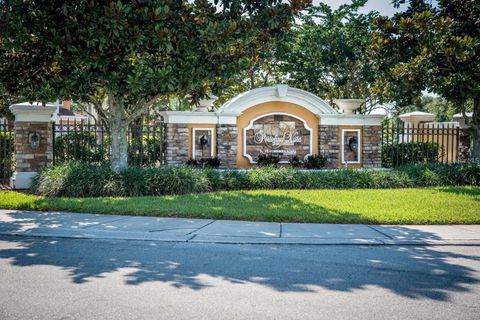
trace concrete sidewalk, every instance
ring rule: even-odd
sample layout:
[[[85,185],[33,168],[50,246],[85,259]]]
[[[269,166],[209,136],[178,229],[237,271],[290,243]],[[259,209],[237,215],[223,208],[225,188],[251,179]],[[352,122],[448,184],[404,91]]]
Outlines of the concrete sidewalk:
[[[369,225],[280,223],[260,222],[147,217],[51,212],[35,212],[11,210],[0,210],[0,235],[20,235],[50,237],[101,239],[121,239],[186,242],[257,244],[330,244],[343,245],[354,244],[377,245],[480,245],[480,225]]]

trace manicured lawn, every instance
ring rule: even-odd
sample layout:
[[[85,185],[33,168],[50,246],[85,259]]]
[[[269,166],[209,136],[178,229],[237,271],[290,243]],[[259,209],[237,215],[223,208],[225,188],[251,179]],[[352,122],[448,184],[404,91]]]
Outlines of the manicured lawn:
[[[331,223],[379,223],[402,224],[480,224],[480,188],[470,187],[444,187],[440,188],[395,189],[315,190],[268,190],[223,192],[177,196],[125,198],[48,198],[8,191],[0,192],[0,208],[48,211],[60,211],[138,215],[187,217],[222,219]]]

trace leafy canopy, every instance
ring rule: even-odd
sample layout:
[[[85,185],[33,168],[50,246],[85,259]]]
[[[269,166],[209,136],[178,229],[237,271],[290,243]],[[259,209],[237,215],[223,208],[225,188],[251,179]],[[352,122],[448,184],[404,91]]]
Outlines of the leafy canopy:
[[[345,4],[334,10],[325,4],[310,8],[308,14],[302,17],[302,23],[294,27],[292,39],[284,43],[284,47],[278,50],[279,58],[282,62],[281,69],[288,76],[290,84],[314,93],[323,98],[331,100],[335,98],[364,98],[369,97],[374,100],[369,88],[375,78],[369,60],[367,49],[370,44],[373,21],[379,14],[375,12],[364,14],[357,12],[365,4],[367,0],[355,0],[350,4]]]
[[[289,28],[295,14],[309,3],[305,0],[295,0],[287,3],[277,0],[216,1],[212,3],[205,0],[188,1],[174,0],[97,1],[90,0],[15,1],[1,2],[0,33],[0,80],[10,92],[17,92],[29,99],[45,101],[59,98],[86,101],[95,101],[107,94],[115,98],[117,103],[125,103],[127,115],[133,119],[151,99],[174,92],[202,92],[217,79],[230,77],[247,65],[246,54],[252,41],[266,41]]]
[[[407,10],[391,18],[381,17],[376,22],[378,30],[374,35],[374,42],[371,48],[372,59],[375,63],[376,71],[380,76],[374,89],[378,92],[389,95],[390,99],[401,105],[408,105],[414,99],[419,96],[422,89],[437,93],[450,101],[455,102],[461,111],[464,103],[469,99],[480,96],[480,28],[480,2],[473,0],[439,0],[436,7],[423,0],[411,0]],[[407,2],[404,0],[394,0],[396,6]]]

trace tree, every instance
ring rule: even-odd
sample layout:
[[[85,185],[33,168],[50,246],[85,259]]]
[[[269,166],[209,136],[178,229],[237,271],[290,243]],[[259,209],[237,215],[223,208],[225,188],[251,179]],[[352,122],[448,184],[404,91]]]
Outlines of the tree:
[[[46,101],[61,98],[81,101],[93,104],[99,115],[109,127],[112,138],[111,167],[117,171],[127,166],[127,127],[146,112],[159,98],[173,94],[195,93],[194,97],[204,94],[217,79],[228,79],[248,65],[245,56],[252,38],[266,42],[291,27],[294,16],[308,4],[308,0],[293,0],[286,4],[279,0],[215,0],[213,4],[205,0],[188,1],[184,0],[142,0],[134,1],[52,0],[0,1],[0,80],[10,92],[19,93],[31,100]]]
[[[427,95],[423,95],[416,99],[413,100],[412,104],[406,106],[402,106],[398,105],[392,110],[394,117],[404,113],[415,111],[422,111],[431,113],[435,114],[435,120],[439,122],[452,121],[454,114],[459,113],[455,105],[444,98],[439,96]],[[470,111],[471,107],[467,104],[466,111]]]
[[[390,100],[397,102],[400,106],[408,104],[424,90],[441,95],[453,104],[458,112],[465,112],[469,102],[473,102],[473,117],[470,124],[473,140],[471,152],[474,159],[480,159],[480,58],[480,2],[476,0],[439,0],[435,7],[422,0],[411,0],[406,11],[395,15],[391,18],[381,17],[376,22],[378,30],[374,35],[374,41],[370,51],[377,71],[380,76],[374,88],[388,96]],[[406,2],[405,0],[395,0],[393,4],[398,5]]]
[[[294,27],[292,39],[283,43],[277,51],[281,69],[288,79],[289,84],[314,93],[323,98],[331,101],[335,98],[368,98],[368,112],[375,107],[379,101],[378,97],[373,95],[370,88],[375,79],[375,75],[372,70],[367,50],[371,42],[371,35],[373,31],[373,21],[378,17],[378,13],[374,12],[363,14],[357,11],[368,1],[364,0],[355,0],[350,4],[341,5],[336,11],[325,4],[310,8],[308,13],[302,17],[302,22]]]
[[[15,103],[19,102],[19,98],[13,95],[9,94],[6,90],[2,90],[0,85],[0,118],[4,118],[11,122],[15,121],[14,120],[14,117],[10,110],[9,111],[9,106]]]
[[[219,97],[215,102],[215,106],[220,106],[225,102],[243,92],[260,87],[265,87],[284,82],[286,78],[279,68],[280,61],[277,58],[276,52],[280,48],[279,43],[286,41],[292,36],[290,30],[286,30],[272,38],[268,42],[261,38],[252,38],[249,45],[245,58],[248,62],[245,69],[239,72],[233,77],[226,79],[218,79],[212,85],[211,89],[213,94]]]

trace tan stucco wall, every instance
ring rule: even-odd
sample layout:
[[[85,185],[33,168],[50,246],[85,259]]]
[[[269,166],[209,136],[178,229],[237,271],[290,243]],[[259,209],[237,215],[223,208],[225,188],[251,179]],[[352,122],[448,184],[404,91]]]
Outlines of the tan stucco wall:
[[[318,132],[319,118],[314,114],[305,108],[296,104],[285,102],[274,101],[272,102],[268,102],[256,105],[244,111],[244,113],[237,118],[238,135],[237,138],[237,168],[249,168],[251,165],[246,157],[243,156],[244,149],[243,151],[244,128],[248,126],[249,122],[253,119],[262,115],[270,113],[288,113],[303,119],[312,130],[313,138],[313,143],[312,150],[314,154],[318,154]]]

